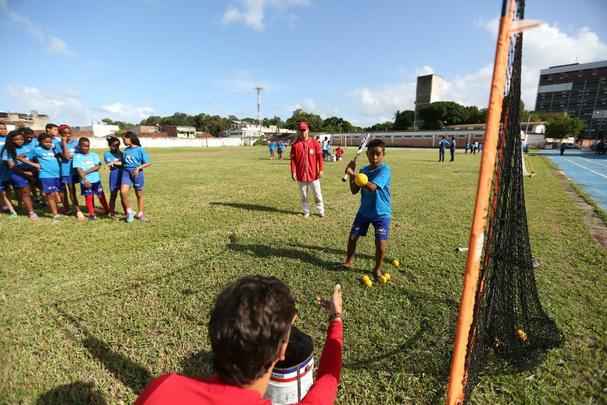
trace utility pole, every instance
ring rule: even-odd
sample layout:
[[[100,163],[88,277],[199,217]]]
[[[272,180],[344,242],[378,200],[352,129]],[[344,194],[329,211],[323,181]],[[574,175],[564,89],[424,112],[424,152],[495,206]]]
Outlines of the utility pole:
[[[261,113],[261,92],[263,91],[263,87],[259,86],[255,87],[257,94],[257,118],[259,130],[258,137],[261,137],[262,133],[261,128],[262,130]]]

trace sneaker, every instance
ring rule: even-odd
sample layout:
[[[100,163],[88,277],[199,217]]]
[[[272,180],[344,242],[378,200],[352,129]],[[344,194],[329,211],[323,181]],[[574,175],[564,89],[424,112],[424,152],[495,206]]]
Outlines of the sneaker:
[[[34,212],[32,212],[27,216],[33,221],[37,221],[39,219],[38,215]]]
[[[88,217],[88,221],[93,221],[97,220],[97,217],[94,215],[89,215]]]
[[[309,218],[310,217],[310,213],[304,213],[303,216],[305,218]]]
[[[136,219],[142,221],[140,222],[145,222],[145,217],[143,213],[138,213],[135,217]]]
[[[324,212],[320,212],[319,215],[322,219],[323,218],[325,217],[325,213]]]
[[[134,216],[133,212],[129,212],[127,213],[126,222],[128,223],[132,223],[134,220]]]
[[[9,216],[9,218],[14,219],[18,217],[17,213],[13,212],[11,212]]]
[[[76,215],[78,219],[78,220],[83,221],[85,220],[85,216],[84,215],[81,211],[77,211]]]

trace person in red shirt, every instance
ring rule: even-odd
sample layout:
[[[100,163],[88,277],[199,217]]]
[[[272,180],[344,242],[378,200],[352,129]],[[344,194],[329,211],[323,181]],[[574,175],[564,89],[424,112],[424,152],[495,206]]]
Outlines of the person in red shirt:
[[[338,146],[335,151],[336,159],[337,161],[341,161],[344,154],[344,149],[340,146]]]
[[[207,379],[195,379],[172,373],[159,377],[150,383],[136,400],[135,405],[232,405],[236,404],[271,405],[271,401],[264,398],[273,369],[277,362],[284,360],[292,325],[296,318],[295,301],[288,287],[281,281],[273,277],[245,276],[226,287],[216,299],[208,326],[213,355],[213,364],[216,375]],[[299,405],[330,405],[335,403],[340,376],[343,347],[342,300],[341,286],[336,285],[331,299],[318,299],[319,304],[328,311],[330,318],[325,345],[320,360],[316,380]]]
[[[291,159],[290,166],[292,179],[298,182],[304,214],[306,218],[310,216],[310,207],[308,201],[308,192],[310,188],[313,191],[316,203],[316,207],[320,216],[324,218],[325,212],[320,183],[320,177],[322,177],[324,165],[320,143],[310,137],[308,124],[304,121],[298,124],[299,136],[291,147]]]

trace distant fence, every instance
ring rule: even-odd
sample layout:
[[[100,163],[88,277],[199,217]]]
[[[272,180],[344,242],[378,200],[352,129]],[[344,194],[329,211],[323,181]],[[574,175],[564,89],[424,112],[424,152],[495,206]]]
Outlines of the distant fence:
[[[437,131],[393,132],[371,132],[371,139],[381,139],[385,142],[387,146],[398,147],[418,147],[427,148],[436,147],[442,136],[449,139],[453,136],[456,140],[458,147],[463,147],[465,143],[482,142],[484,131],[474,130],[464,130],[460,131]],[[357,133],[347,133],[343,134],[318,134],[322,140],[327,135],[331,140],[331,144],[335,146],[356,146],[360,143],[360,139],[365,134]]]
[[[169,148],[192,147],[201,148],[214,147],[241,146],[242,143],[240,138],[202,138],[192,139],[170,138],[151,138],[141,137],[140,140],[143,146],[149,148]],[[90,138],[92,148],[107,148],[107,141],[103,138]]]

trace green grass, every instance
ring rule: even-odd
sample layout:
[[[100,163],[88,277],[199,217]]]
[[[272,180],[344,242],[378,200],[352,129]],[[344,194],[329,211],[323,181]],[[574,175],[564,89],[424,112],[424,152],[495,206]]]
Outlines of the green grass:
[[[298,326],[314,337],[317,355],[324,339],[326,319],[313,302],[316,295],[326,295],[337,281],[343,285],[346,312],[344,367],[338,396],[340,404],[412,404],[439,403],[443,397],[465,258],[453,249],[467,243],[479,156],[460,155],[455,164],[438,165],[434,151],[388,150],[387,160],[393,169],[393,224],[388,257],[401,259],[401,270],[390,268],[394,283],[383,287],[363,288],[357,279],[372,266],[373,238],[361,240],[354,271],[345,273],[330,271],[332,264],[343,259],[347,234],[359,202],[339,179],[345,164],[329,164],[322,184],[328,217],[305,219],[301,217],[296,186],[289,178],[288,161],[267,161],[265,148],[197,150],[151,150],[154,166],[146,171],[146,214],[150,222],[130,224],[102,219],[94,223],[80,223],[70,218],[54,226],[47,217],[33,225],[26,219],[0,218],[3,247],[0,264],[0,403],[21,404],[131,403],[150,378],[171,370],[197,376],[208,370],[209,346],[205,327],[214,296],[230,281],[245,274],[275,275],[289,284],[298,302]],[[526,182],[528,216],[533,252],[543,265],[535,272],[543,306],[563,331],[565,340],[537,369],[520,373],[501,373],[484,376],[474,391],[473,403],[484,404],[605,403],[607,399],[607,305],[607,253],[589,235],[580,212],[543,158],[530,157],[537,175]],[[229,246],[230,231],[238,234],[238,243]]]

